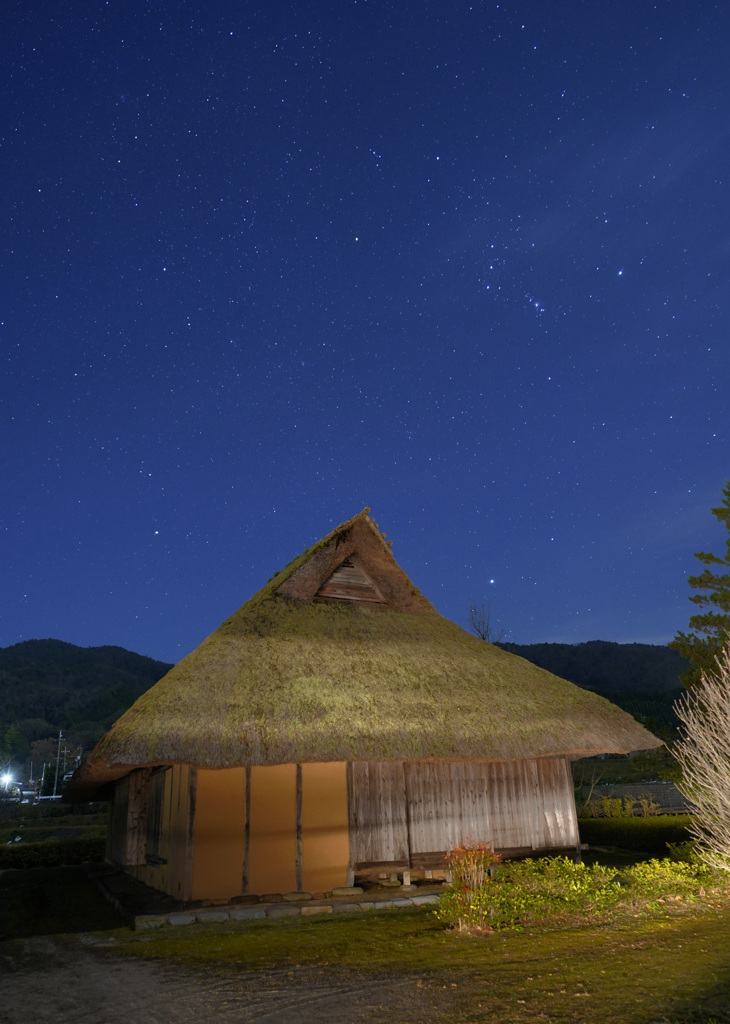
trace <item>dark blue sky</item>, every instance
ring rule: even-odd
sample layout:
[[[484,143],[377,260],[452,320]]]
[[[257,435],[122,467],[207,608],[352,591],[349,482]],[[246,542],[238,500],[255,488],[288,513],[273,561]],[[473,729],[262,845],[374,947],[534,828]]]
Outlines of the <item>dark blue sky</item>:
[[[692,553],[725,540],[710,513],[730,472],[728,427],[730,234],[730,5],[699,0],[504,2],[345,0],[304,2],[8,1],[0,14],[2,218],[0,646],[47,635],[84,645],[116,644],[163,659],[178,661],[300,551],[366,505],[392,541],[395,558],[442,613],[464,625],[470,600],[491,602],[493,621],[517,642],[607,640],[663,643],[687,623]]]

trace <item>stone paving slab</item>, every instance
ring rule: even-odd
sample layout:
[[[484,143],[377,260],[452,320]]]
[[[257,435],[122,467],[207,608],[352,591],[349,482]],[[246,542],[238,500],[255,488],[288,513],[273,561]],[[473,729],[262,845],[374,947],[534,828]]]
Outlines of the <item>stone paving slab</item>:
[[[246,907],[244,908],[232,908],[229,913],[229,919],[235,921],[248,921],[266,919],[266,910],[262,907]]]
[[[291,900],[293,893],[277,897],[273,894],[258,903],[234,902],[223,905],[186,904],[150,889],[123,872],[107,865],[105,870],[98,870],[89,874],[105,895],[129,918],[135,929],[140,930],[200,923],[271,921],[300,916],[304,917],[327,914],[358,913],[368,911],[423,907],[436,904],[444,887],[438,884],[406,887],[401,895],[391,887],[367,890],[357,886],[343,887],[323,898],[302,898],[302,894],[296,894],[297,900]]]
[[[263,905],[239,907],[233,905],[227,908],[203,908],[188,912],[175,912],[165,915],[137,915],[134,919],[134,928],[139,929],[157,928],[166,925],[176,926],[194,923],[209,923],[229,921],[243,922],[261,920],[278,920],[290,917],[348,913],[429,906],[438,904],[439,893],[426,893],[406,898],[373,898],[355,903],[346,901],[341,897],[318,903],[304,902],[298,905],[290,903],[268,903]]]
[[[229,910],[217,909],[214,910],[206,909],[196,911],[195,916],[196,920],[201,923],[220,923],[229,920]]]
[[[195,913],[187,913],[181,912],[170,914],[167,918],[167,923],[171,925],[185,925],[195,923],[197,919]]]

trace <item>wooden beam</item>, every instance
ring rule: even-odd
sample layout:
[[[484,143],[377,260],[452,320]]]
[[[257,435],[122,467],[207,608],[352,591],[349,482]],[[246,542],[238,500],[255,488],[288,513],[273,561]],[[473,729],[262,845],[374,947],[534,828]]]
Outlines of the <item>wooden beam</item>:
[[[374,861],[370,862],[362,861],[353,865],[355,872],[362,872],[373,873],[384,872],[389,873],[393,872],[397,873],[398,870],[408,870],[410,866],[409,862],[405,860],[399,861]]]

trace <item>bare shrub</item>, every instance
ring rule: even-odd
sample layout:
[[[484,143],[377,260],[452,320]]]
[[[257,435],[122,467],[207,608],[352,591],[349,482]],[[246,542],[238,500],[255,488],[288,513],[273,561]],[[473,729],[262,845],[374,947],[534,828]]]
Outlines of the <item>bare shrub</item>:
[[[684,736],[676,746],[675,755],[682,769],[682,779],[678,785],[681,792],[695,805],[696,813],[688,829],[697,841],[697,854],[709,865],[730,872],[730,643],[717,658],[717,669],[713,672],[703,672],[698,683],[675,704],[675,711],[684,728]]]

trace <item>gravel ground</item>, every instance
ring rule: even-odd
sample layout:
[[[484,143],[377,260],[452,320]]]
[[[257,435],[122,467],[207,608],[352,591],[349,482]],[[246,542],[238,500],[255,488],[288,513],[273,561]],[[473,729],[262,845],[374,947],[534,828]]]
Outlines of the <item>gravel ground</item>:
[[[295,969],[254,973],[226,967],[191,969],[134,960],[84,943],[77,938],[47,936],[0,942],[0,1023],[7,1024],[185,1024],[207,1021],[222,1024],[271,1021],[277,1024],[353,1024],[364,1021],[379,1024],[426,1022],[441,1015],[447,995],[438,985],[414,973],[381,981],[350,972],[326,973]]]

